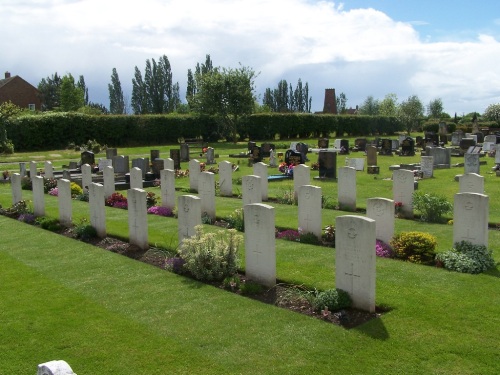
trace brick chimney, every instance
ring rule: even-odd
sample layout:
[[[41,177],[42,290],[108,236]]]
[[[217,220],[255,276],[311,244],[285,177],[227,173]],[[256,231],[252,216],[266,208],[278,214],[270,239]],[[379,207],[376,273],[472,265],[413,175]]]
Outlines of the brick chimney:
[[[323,113],[336,114],[337,114],[337,106],[336,102],[335,89],[331,88],[332,89],[325,89],[325,95]]]
[[[7,71],[5,73],[5,79],[10,78],[11,77],[11,73]]]

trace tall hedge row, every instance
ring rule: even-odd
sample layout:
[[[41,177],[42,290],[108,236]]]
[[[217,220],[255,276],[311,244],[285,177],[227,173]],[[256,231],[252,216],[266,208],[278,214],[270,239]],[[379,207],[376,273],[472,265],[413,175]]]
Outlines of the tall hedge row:
[[[189,138],[200,137],[214,141],[219,128],[217,120],[213,117],[190,115],[106,115],[98,116],[75,113],[45,113],[40,115],[30,115],[10,119],[7,125],[7,134],[14,144],[16,151],[28,151],[62,149],[71,143],[78,144],[86,143],[90,139],[94,139],[99,143],[114,147],[167,144],[178,142],[179,138]],[[334,133],[339,137],[344,135],[363,136],[378,134],[392,134],[403,129],[394,117],[363,116],[345,116],[314,114],[274,114],[256,114],[241,118],[237,125],[240,138],[248,138],[252,140],[284,139],[303,138],[311,136],[328,136]]]

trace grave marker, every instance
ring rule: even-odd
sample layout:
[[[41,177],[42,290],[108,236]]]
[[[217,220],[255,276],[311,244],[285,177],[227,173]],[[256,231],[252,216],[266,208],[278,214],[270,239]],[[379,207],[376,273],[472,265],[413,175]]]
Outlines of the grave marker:
[[[100,184],[95,183],[91,183],[89,187],[89,196],[90,218],[90,222],[92,226],[96,229],[98,237],[102,238],[106,237],[106,223],[104,191],[104,186]]]
[[[31,177],[32,183],[33,198],[34,214],[36,216],[45,216],[45,209],[44,190],[43,177],[39,176],[36,176],[32,178]]]
[[[328,179],[326,178],[335,179],[336,177],[336,167],[337,153],[328,151],[320,151],[318,155],[319,173],[319,178],[322,179]]]
[[[433,168],[434,170],[433,156],[421,156],[421,162],[420,162],[423,178],[429,178],[433,177]]]
[[[174,170],[180,170],[181,168],[181,161],[180,150],[178,149],[171,149],[170,152],[170,157],[174,162]]]
[[[220,192],[221,196],[225,196],[232,197],[232,175],[233,171],[232,167],[232,163],[228,161],[223,161],[219,163],[219,182]]]
[[[454,200],[453,227],[453,244],[462,241],[467,241],[476,245],[483,245],[488,247],[488,228],[489,206],[489,198],[487,195],[474,193],[456,193]]]
[[[142,189],[143,187],[143,176],[142,171],[141,169],[137,167],[133,167],[130,171],[130,189]]]
[[[44,177],[48,179],[52,179],[54,178],[53,167],[52,162],[48,161],[46,161],[44,165]]]
[[[202,224],[201,219],[201,198],[193,195],[183,195],[178,198],[178,240],[180,244],[184,238],[188,238],[196,234],[195,227]]]
[[[127,193],[128,207],[129,244],[136,245],[141,249],[146,250],[149,248],[148,239],[148,230],[147,207],[147,192],[142,189],[129,189]]]
[[[31,161],[30,164],[30,178],[33,179],[34,177],[38,175],[37,168],[37,163],[33,161]]]
[[[370,166],[376,166],[377,164],[377,148],[373,146],[368,146],[367,149],[367,165]]]
[[[215,220],[216,216],[215,199],[215,177],[214,173],[205,171],[200,173],[199,180],[199,195],[201,199],[201,208],[202,216],[208,216],[211,220]]]
[[[26,176],[26,163],[24,162],[20,162],[19,164],[20,170],[20,174],[21,178]]]
[[[172,210],[175,208],[175,171],[171,169],[165,169],[160,171],[161,189],[161,206],[169,208]]]
[[[12,203],[13,205],[17,203],[22,200],[22,189],[21,182],[22,176],[18,173],[13,173],[11,176],[11,183],[12,199]]]
[[[375,220],[376,232],[376,238],[388,244],[394,235],[394,226],[395,222],[394,209],[394,200],[383,198],[371,198],[367,200],[367,210],[366,214],[368,218]]]
[[[103,173],[104,197],[107,198],[111,196],[114,193],[115,189],[115,178],[114,169],[112,166],[108,166],[104,168]]]
[[[473,154],[469,153],[465,153],[464,156],[464,172],[465,174],[470,173],[480,174],[480,161],[479,159],[480,155],[476,153]]]
[[[350,211],[356,211],[356,170],[351,167],[340,167],[338,173],[339,171],[338,182],[338,198],[339,206],[341,210]]]
[[[122,155],[113,157],[113,166],[115,170],[116,173],[121,174],[125,174],[130,172],[129,161],[129,156],[125,156]]]
[[[243,205],[251,204],[262,203],[262,197],[260,177],[255,175],[247,175],[242,177],[242,197]]]
[[[254,175],[258,176],[260,177],[261,187],[262,201],[267,201],[268,197],[268,168],[266,164],[262,162],[258,162],[253,165],[253,169]]]
[[[304,185],[299,188],[298,201],[298,212],[299,214],[298,219],[299,227],[302,231],[303,234],[313,233],[320,240],[322,233],[322,214],[321,210],[322,198],[322,190],[320,187],[309,185]]]
[[[305,165],[306,164],[301,164],[293,168],[294,195],[295,199],[299,198],[298,197],[298,193],[301,186],[308,185],[310,184],[310,172],[311,168],[310,167]]]
[[[88,191],[89,187],[92,182],[92,169],[90,165],[88,164],[83,164],[81,167],[81,178],[82,188],[84,192]]]
[[[200,191],[198,190],[199,184],[199,176],[201,172],[200,169],[200,163],[197,159],[193,159],[189,161],[189,185],[191,190],[196,192]]]
[[[185,143],[184,143],[180,145],[179,157],[179,161],[182,162],[188,162],[190,161],[189,150],[189,145]],[[171,153],[171,158],[175,160],[175,158],[174,158]]]
[[[71,186],[71,182],[68,180],[62,179],[57,180],[58,194],[58,198],[59,220],[62,226],[69,227],[72,225],[72,205]]]
[[[484,194],[484,177],[478,174],[474,173],[469,173],[459,176],[459,193],[473,193]]]
[[[402,203],[401,211],[401,215],[406,218],[413,218],[413,204],[414,182],[414,177],[413,172],[408,170],[401,169],[393,171],[393,198],[396,203]]]

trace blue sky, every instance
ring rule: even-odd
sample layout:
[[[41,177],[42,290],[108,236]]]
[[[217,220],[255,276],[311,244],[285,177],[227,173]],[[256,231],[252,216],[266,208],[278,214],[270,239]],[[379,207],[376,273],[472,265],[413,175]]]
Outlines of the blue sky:
[[[435,98],[442,98],[445,111],[452,115],[477,111],[482,113],[489,104],[500,102],[500,5],[499,1],[359,0],[346,1],[270,0],[144,0],[140,2],[119,0],[0,0],[0,69],[22,77],[37,87],[41,79],[56,73],[61,74],[84,75],[92,101],[109,106],[108,85],[113,67],[117,69],[126,97],[130,101],[135,65],[143,72],[146,60],[166,55],[171,63],[174,81],[179,83],[183,101],[186,87],[187,70],[204,61],[206,54],[210,54],[214,65],[235,68],[241,64],[252,68],[259,74],[255,84],[259,100],[267,87],[275,88],[281,79],[285,79],[295,87],[299,78],[308,83],[314,112],[322,110],[325,88],[333,88],[346,94],[349,106],[361,105],[369,94],[378,99],[395,92],[400,102],[416,94],[425,105]]]

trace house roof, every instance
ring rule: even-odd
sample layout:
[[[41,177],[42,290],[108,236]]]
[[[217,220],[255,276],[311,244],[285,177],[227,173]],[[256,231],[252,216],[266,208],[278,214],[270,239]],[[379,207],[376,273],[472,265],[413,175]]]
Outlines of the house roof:
[[[31,86],[34,90],[38,91],[37,87],[34,86],[25,80],[21,77],[17,75],[9,77],[8,78],[0,79],[0,89],[5,86],[9,83],[17,79],[22,81],[23,82],[27,85]]]
[[[15,76],[3,79],[0,79],[0,88],[4,86],[10,82],[11,81],[15,79],[15,77],[19,77],[17,75]]]

